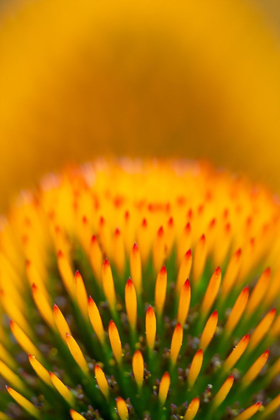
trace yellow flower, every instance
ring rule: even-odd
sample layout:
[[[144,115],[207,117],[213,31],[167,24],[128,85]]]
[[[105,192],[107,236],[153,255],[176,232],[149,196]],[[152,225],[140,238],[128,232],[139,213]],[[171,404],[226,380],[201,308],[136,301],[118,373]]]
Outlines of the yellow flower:
[[[1,224],[0,241],[0,294],[3,323],[0,329],[0,372],[7,386],[8,393],[1,391],[0,418],[78,420],[109,419],[198,419],[216,420],[232,418],[236,420],[278,418],[280,402],[278,381],[280,370],[279,258],[280,240],[280,209],[278,200],[267,191],[229,173],[215,170],[208,165],[190,161],[133,161],[124,159],[117,162],[95,161],[89,164],[46,176],[36,190],[22,193]],[[10,395],[17,404],[11,403]]]
[[[0,142],[1,147],[0,176],[1,200],[6,202],[7,193],[34,182],[34,178],[65,163],[83,161],[97,155],[172,156],[207,158],[219,165],[244,170],[279,187],[280,82],[279,38],[275,28],[267,24],[265,15],[244,2],[232,0],[190,1],[167,2],[142,0],[137,2],[125,0],[100,2],[89,0],[70,1],[66,0],[9,0],[2,15],[0,30],[0,52],[1,60],[0,83]]]

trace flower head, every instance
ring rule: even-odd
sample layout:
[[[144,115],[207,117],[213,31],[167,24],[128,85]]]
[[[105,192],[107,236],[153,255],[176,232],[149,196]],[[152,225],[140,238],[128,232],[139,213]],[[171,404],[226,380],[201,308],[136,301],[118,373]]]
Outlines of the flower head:
[[[280,404],[278,377],[280,372],[279,353],[280,322],[279,307],[280,276],[279,255],[280,203],[263,187],[252,186],[249,182],[222,171],[216,171],[207,165],[186,161],[132,161],[124,159],[116,163],[100,161],[45,177],[36,191],[23,193],[2,222],[0,240],[0,273],[2,325],[0,331],[0,371],[8,390],[1,395],[0,418],[37,419],[172,419],[249,419],[258,412],[259,419],[273,418]]]

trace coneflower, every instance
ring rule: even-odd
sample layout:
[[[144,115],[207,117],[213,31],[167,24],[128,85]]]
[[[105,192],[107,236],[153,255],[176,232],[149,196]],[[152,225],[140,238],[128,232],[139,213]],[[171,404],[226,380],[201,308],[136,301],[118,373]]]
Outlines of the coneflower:
[[[97,161],[83,167],[69,169],[60,174],[47,176],[35,191],[22,193],[2,222],[0,239],[1,311],[3,320],[0,331],[0,372],[8,392],[1,392],[0,418],[52,420],[133,419],[234,419],[245,420],[255,415],[256,419],[279,418],[280,328],[279,301],[280,283],[280,208],[278,200],[263,187],[256,187],[243,179],[198,163],[185,161],[160,162],[122,160],[116,163]]]

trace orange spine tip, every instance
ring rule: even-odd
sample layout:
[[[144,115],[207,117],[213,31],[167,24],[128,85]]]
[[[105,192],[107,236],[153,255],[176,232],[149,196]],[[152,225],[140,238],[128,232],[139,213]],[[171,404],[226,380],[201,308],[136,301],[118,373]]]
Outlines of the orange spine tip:
[[[135,380],[139,389],[141,389],[142,385],[143,385],[144,371],[144,362],[142,354],[139,350],[136,350],[136,351],[133,356],[132,363],[132,368]]]
[[[68,333],[66,333],[66,342],[71,353],[74,359],[84,373],[87,374],[89,370],[88,367],[88,365],[79,346],[74,338]]]
[[[99,244],[95,235],[93,235],[91,239],[90,247],[89,252],[89,257],[92,268],[93,271],[96,278],[99,283],[101,282],[102,259],[102,253]]]
[[[86,420],[82,415],[75,411],[76,410],[71,409],[70,412],[70,414],[72,418],[72,420]]]
[[[15,322],[11,320],[10,323],[10,327],[13,334],[18,343],[23,350],[28,354],[33,354],[37,359],[41,360],[43,358],[42,357],[38,350],[27,336]]]
[[[249,288],[247,285],[241,292],[238,297],[234,305],[226,323],[225,328],[226,334],[231,334],[238,323],[242,315],[243,314],[247,304],[249,296]]]
[[[54,316],[54,320],[59,333],[63,341],[66,342],[66,333],[70,334],[71,336],[71,331],[69,327],[69,326],[60,310],[56,304],[54,304],[53,310]]]
[[[79,271],[76,271],[75,276],[75,285],[77,301],[80,310],[84,317],[87,318],[88,316],[88,307],[87,309],[88,304],[88,300],[87,293],[85,287],[84,282],[81,275]]]
[[[178,295],[180,293],[186,279],[189,278],[190,273],[192,265],[192,254],[191,250],[188,250],[184,256],[180,265],[176,285],[176,291]]]
[[[280,394],[278,394],[273,400],[269,402],[267,406],[266,406],[264,411],[261,417],[261,420],[266,419],[271,416],[271,414],[275,412],[280,406]]]
[[[65,385],[54,373],[50,372],[49,371],[50,378],[53,385],[58,392],[65,400],[70,406],[73,406],[75,403],[75,399],[74,397],[69,390]]]
[[[123,237],[121,233],[119,228],[118,227],[115,231],[113,238],[113,252],[114,262],[118,272],[120,276],[123,275],[125,267],[126,262],[125,249]]]
[[[88,300],[88,312],[91,324],[94,330],[96,335],[101,343],[104,345],[105,343],[105,333],[103,325],[101,316],[97,306],[91,296],[90,296]]]
[[[155,341],[156,335],[156,318],[155,313],[152,307],[150,305],[146,312],[145,324],[146,328],[146,334],[147,346],[151,352],[154,348]]]
[[[28,355],[29,361],[30,363],[36,373],[42,380],[44,382],[49,386],[52,386],[52,383],[50,379],[49,373],[44,367],[36,358],[36,357],[30,354]]]
[[[180,295],[178,309],[177,318],[177,322],[184,326],[185,323],[188,315],[190,305],[191,297],[191,289],[189,280],[187,279],[184,284],[181,290]]]
[[[169,390],[170,384],[170,376],[168,372],[165,372],[162,377],[159,387],[159,396],[158,394],[159,400],[161,405],[164,406],[165,402],[166,402],[167,396]]]
[[[122,347],[120,338],[118,330],[116,325],[112,319],[109,324],[109,330],[108,328],[109,338],[113,354],[117,362],[120,364],[122,360]]]
[[[269,311],[256,327],[251,336],[250,342],[248,347],[248,351],[251,351],[255,349],[260,342],[266,335],[270,329],[271,326],[275,318],[276,314],[276,309],[274,308]]]
[[[236,417],[236,420],[247,420],[251,418],[252,416],[258,412],[262,404],[262,402],[258,402],[247,409],[245,410],[240,414]]]
[[[202,235],[197,244],[195,249],[193,267],[193,279],[195,283],[198,283],[203,273],[205,265],[206,259],[207,254],[206,241],[205,235]]]
[[[241,257],[242,253],[241,249],[238,249],[233,255],[230,260],[225,273],[224,279],[222,283],[221,290],[221,296],[226,297],[232,288],[237,277],[239,273],[241,264]]]
[[[215,300],[220,287],[221,281],[221,271],[220,267],[218,267],[213,274],[211,278],[206,291],[204,297],[201,307],[201,309],[203,316],[207,316]]]
[[[176,362],[182,345],[183,339],[183,329],[180,323],[177,323],[176,328],[175,326],[174,332],[172,338],[171,344],[170,355],[171,365],[174,366]]]
[[[185,420],[193,420],[195,417],[199,409],[200,403],[200,402],[199,398],[195,397],[190,403],[185,414],[184,419]]]
[[[11,385],[19,391],[24,393],[26,390],[26,385],[22,381],[17,374],[12,371],[4,362],[0,360],[0,373],[2,378],[3,378],[11,384],[9,385]]]
[[[269,350],[266,350],[253,364],[249,369],[244,376],[242,380],[242,386],[243,388],[249,385],[250,383],[254,381],[254,380],[263,368],[265,365],[269,356]]]
[[[213,405],[214,410],[215,409],[224,401],[231,389],[233,385],[234,380],[234,376],[232,375],[230,375],[223,384],[214,398],[212,403]]]
[[[110,264],[107,258],[105,260],[102,267],[102,281],[103,289],[104,293],[109,305],[111,312],[114,313],[116,309],[116,298],[114,282],[110,265]]]
[[[140,252],[137,243],[134,243],[130,256],[130,267],[131,277],[135,285],[135,287],[138,293],[141,293],[142,285],[142,276],[141,257]]]
[[[120,397],[119,396],[116,400],[117,410],[119,416],[121,420],[128,420],[129,418],[128,410],[126,402]]]
[[[45,296],[39,288],[34,284],[32,286],[32,293],[35,304],[42,317],[52,330],[55,326],[55,325],[53,317],[53,313],[48,301],[47,300]]]
[[[240,358],[245,351],[248,345],[250,339],[250,335],[248,334],[243,337],[229,355],[224,364],[224,370],[227,371],[231,370]]]
[[[273,339],[279,337],[280,335],[280,315],[278,315],[274,323],[273,324],[270,334],[270,335]]]
[[[95,366],[95,377],[100,390],[106,399],[110,398],[109,397],[109,386],[105,375],[103,371],[99,365],[97,363]]]
[[[200,372],[202,366],[203,360],[203,352],[201,348],[200,350],[198,350],[193,359],[189,370],[188,378],[188,382],[189,388],[192,388]]]
[[[207,348],[213,337],[215,333],[217,327],[218,319],[218,313],[216,309],[209,318],[205,326],[201,336],[200,343],[200,347],[204,352],[206,348]]]
[[[154,244],[153,251],[153,264],[155,272],[159,272],[160,269],[163,264],[166,257],[166,252],[165,235],[163,227],[161,226],[158,231],[156,237]]]
[[[33,417],[34,417],[37,419],[41,419],[41,415],[38,409],[29,401],[15,390],[8,386],[6,386],[6,388],[8,392],[15,401],[26,411]]]
[[[131,279],[128,279],[125,289],[125,301],[127,314],[129,323],[132,330],[135,331],[136,327],[137,319],[137,297],[135,288],[133,283]]]
[[[167,271],[165,267],[166,266],[163,266],[158,274],[155,289],[155,305],[158,316],[161,317],[165,302],[166,297],[167,283]]]
[[[178,267],[180,265],[184,255],[186,251],[187,250],[191,247],[191,243],[192,239],[191,234],[191,226],[189,222],[188,222],[183,231],[180,238],[179,239],[177,249],[177,263]]]
[[[73,299],[75,299],[75,288],[73,275],[72,270],[70,264],[68,260],[61,250],[58,253],[58,266],[61,277],[64,285],[68,293],[72,298]]]
[[[259,279],[254,288],[251,294],[246,310],[246,317],[250,317],[261,303],[265,296],[266,292],[268,288],[271,275],[271,271],[268,267],[262,274]]]

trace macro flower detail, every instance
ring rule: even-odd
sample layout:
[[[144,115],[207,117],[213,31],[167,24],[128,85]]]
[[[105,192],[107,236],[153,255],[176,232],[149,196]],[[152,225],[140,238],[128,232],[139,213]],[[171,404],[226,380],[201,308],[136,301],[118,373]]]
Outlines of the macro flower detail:
[[[112,419],[171,420],[274,419],[279,418],[280,332],[279,296],[280,288],[280,208],[278,199],[263,186],[256,186],[242,178],[202,163],[187,161],[144,161],[123,159],[115,162],[97,160],[90,164],[46,176],[35,191],[23,191],[1,222],[0,241],[0,292],[2,321],[0,331],[0,366],[1,380],[0,419],[71,419],[75,420]]]

